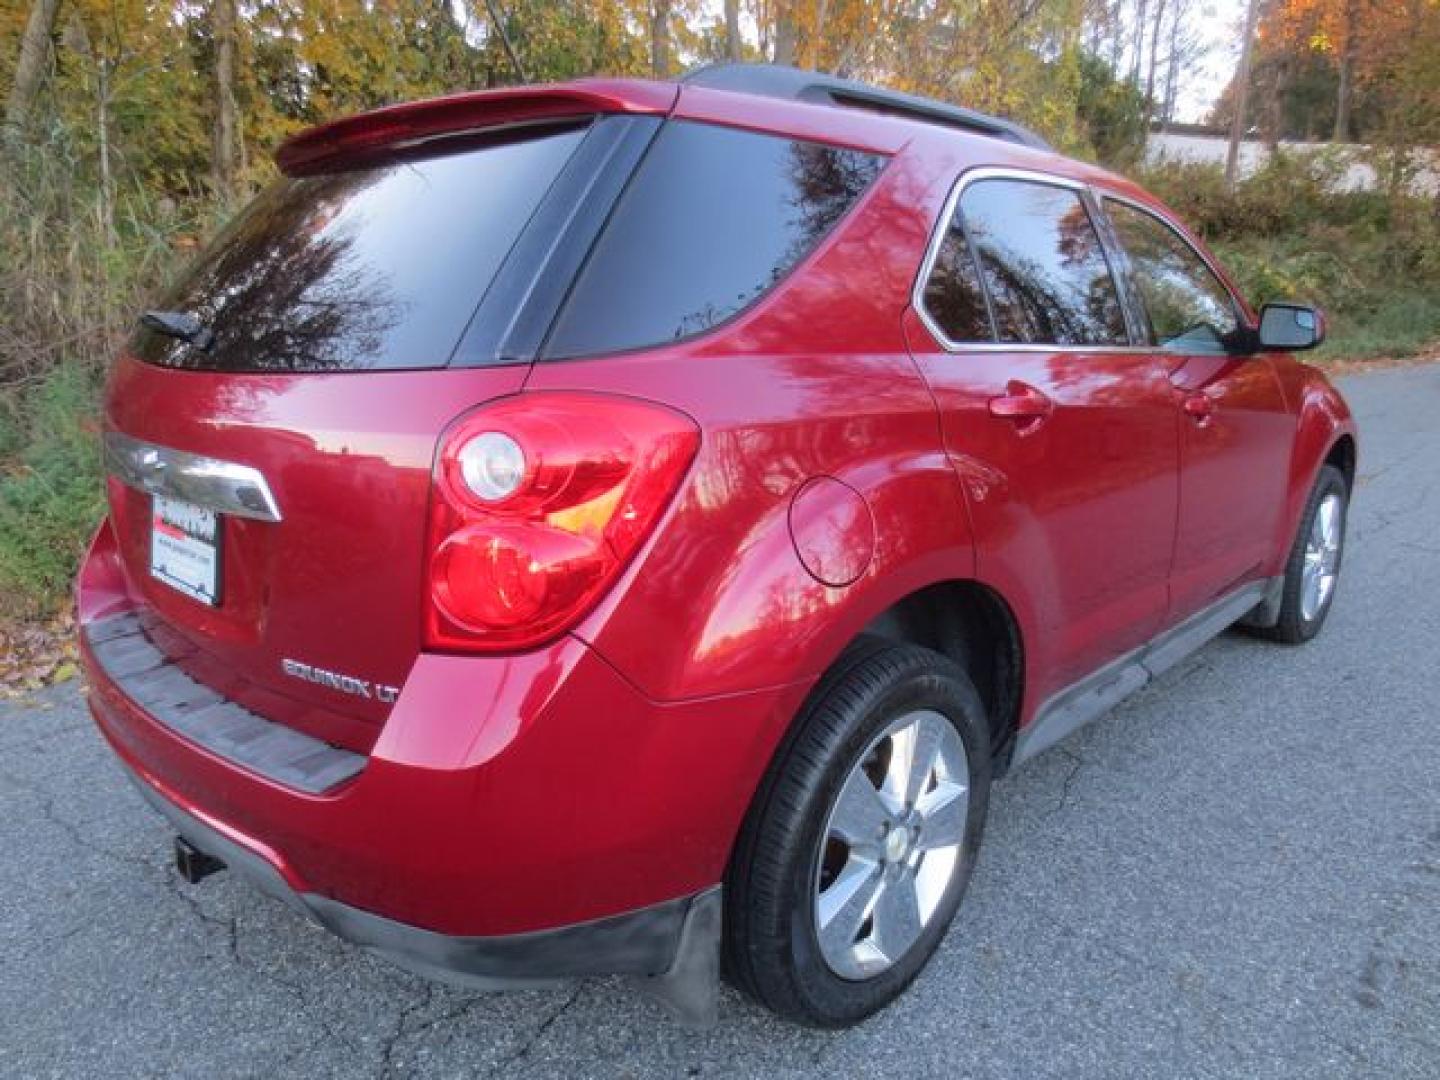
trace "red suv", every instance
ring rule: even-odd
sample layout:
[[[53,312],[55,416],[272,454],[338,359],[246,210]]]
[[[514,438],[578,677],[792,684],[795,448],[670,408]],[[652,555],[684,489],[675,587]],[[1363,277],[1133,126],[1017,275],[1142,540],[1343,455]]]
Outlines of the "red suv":
[[[1293,304],[1252,312],[1205,249],[1156,201],[1127,180],[1057,155],[1026,129],[955,107],[793,69],[727,65],[672,83],[595,81],[474,93],[385,109],[300,133],[277,153],[284,176],[244,211],[140,329],[111,374],[104,416],[110,511],[84,563],[77,594],[95,719],[143,793],[174,824],[180,868],[193,881],[226,864],[346,938],[417,972],[478,987],[528,986],[597,973],[629,974],[693,1020],[713,1012],[719,970],[776,1012],[807,1024],[848,1025],[893,1000],[932,954],[958,907],[979,848],[992,779],[1093,718],[1235,621],[1291,643],[1316,634],[1333,600],[1357,445],[1347,406],[1322,375],[1288,355],[1322,340],[1319,313]]]

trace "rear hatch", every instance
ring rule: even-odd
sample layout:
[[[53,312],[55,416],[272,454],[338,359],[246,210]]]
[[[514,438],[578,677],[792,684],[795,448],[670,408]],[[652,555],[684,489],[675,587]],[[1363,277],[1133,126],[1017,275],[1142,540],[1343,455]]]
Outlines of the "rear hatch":
[[[338,744],[366,750],[420,649],[427,510],[436,440],[448,424],[473,405],[520,390],[529,369],[522,322],[536,323],[533,299],[567,278],[559,238],[574,230],[573,216],[595,196],[597,163],[633,163],[658,121],[590,115],[526,123],[396,146],[403,124],[387,130],[392,143],[367,144],[364,154],[327,161],[325,139],[303,142],[303,175],[282,178],[250,205],[163,301],[114,367],[105,404],[111,514],[131,595],[152,625],[152,638],[202,681],[259,713]]]

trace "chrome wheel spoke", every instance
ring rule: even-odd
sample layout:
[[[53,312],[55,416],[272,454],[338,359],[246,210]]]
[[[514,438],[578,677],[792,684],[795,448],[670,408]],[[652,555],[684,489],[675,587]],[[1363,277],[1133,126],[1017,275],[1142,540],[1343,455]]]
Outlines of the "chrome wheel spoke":
[[[922,852],[960,845],[963,841],[968,817],[968,790],[964,785],[949,781],[945,781],[924,799],[918,808],[921,815],[921,823],[917,846]]]
[[[853,951],[864,923],[870,916],[882,884],[882,871],[876,863],[852,857],[834,881],[818,898],[817,909],[818,935],[822,950],[827,955],[847,955]]]
[[[1339,503],[1333,496],[1322,502],[1320,517],[1322,528],[1322,537],[1324,546],[1327,551],[1336,549],[1339,545],[1340,533],[1339,522],[1340,522]]]
[[[898,810],[912,807],[935,763],[936,751],[939,747],[939,734],[926,723],[927,717],[920,716],[890,736],[890,765],[886,770],[884,789]]]
[[[892,964],[902,958],[920,936],[923,927],[914,878],[910,872],[901,870],[892,878],[887,878],[875,905],[874,914],[874,946]]]
[[[1317,567],[1307,567],[1303,576],[1302,585],[1302,613],[1306,619],[1313,618],[1319,606],[1321,589],[1320,575]]]
[[[857,768],[850,775],[840,793],[829,824],[829,833],[843,840],[854,849],[870,850],[876,847],[885,834],[889,813],[879,793],[863,770]]]

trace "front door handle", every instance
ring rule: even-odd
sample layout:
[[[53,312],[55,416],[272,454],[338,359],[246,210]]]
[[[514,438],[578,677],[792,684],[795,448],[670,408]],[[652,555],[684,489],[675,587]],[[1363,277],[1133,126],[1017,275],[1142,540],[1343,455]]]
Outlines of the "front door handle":
[[[1208,395],[1200,391],[1187,394],[1184,398],[1182,404],[1183,411],[1200,426],[1206,426],[1212,418],[1216,410],[1214,400]]]
[[[988,409],[992,416],[1013,421],[1022,433],[1032,431],[1041,425],[1053,413],[1053,402],[1044,392],[1024,382],[1012,381],[1007,385],[1005,394],[991,398],[988,403]]]

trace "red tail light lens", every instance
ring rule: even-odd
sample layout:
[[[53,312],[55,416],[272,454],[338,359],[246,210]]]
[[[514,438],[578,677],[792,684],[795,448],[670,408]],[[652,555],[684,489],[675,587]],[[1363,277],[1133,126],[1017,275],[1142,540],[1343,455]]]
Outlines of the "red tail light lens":
[[[425,631],[428,648],[467,651],[515,650],[539,645],[573,625],[613,583],[667,507],[698,448],[699,432],[691,420],[667,408],[622,397],[576,393],[520,394],[461,416],[443,436],[436,464],[430,528],[431,551]]]

